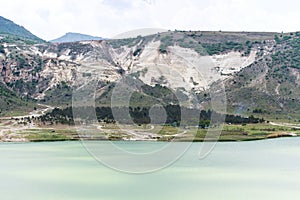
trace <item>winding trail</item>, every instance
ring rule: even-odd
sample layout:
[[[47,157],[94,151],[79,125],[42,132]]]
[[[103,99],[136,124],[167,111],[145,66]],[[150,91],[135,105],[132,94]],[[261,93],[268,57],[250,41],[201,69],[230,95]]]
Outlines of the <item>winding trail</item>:
[[[150,128],[142,130],[138,130],[125,127],[124,127],[119,130],[123,132],[127,135],[131,137],[130,138],[129,140],[138,141],[136,140],[143,141],[156,141],[160,138],[166,136],[180,137],[181,136],[187,133],[187,131],[186,130],[180,133],[169,135],[163,135],[151,132],[150,131],[155,129],[155,126],[151,124]],[[112,130],[104,130],[103,131],[102,126],[96,125],[97,129],[104,132],[109,132]]]
[[[35,125],[36,124],[30,123],[23,124],[19,121],[26,118],[39,117],[43,115],[47,112],[53,109],[54,109],[54,107],[47,105],[41,104],[37,104],[40,106],[45,108],[38,109],[31,112],[27,115],[10,117],[0,117],[0,141],[9,142],[26,142],[26,139],[21,136],[23,135],[17,134],[17,132],[22,131],[29,129],[35,128],[35,129],[39,128]]]
[[[0,120],[4,120],[17,119],[36,117],[39,117],[43,115],[47,112],[54,109],[54,107],[48,105],[42,104],[37,104],[40,106],[45,108],[38,109],[31,112],[27,115],[20,116],[6,117],[0,117]]]
[[[286,127],[300,129],[300,124],[294,124],[286,123],[282,123],[270,122],[269,124],[277,126]]]

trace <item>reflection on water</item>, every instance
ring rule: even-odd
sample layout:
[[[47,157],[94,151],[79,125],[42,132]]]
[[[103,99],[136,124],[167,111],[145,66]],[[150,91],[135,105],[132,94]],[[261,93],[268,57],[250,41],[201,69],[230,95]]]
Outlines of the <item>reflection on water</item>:
[[[268,199],[298,199],[300,195],[299,185],[300,181],[300,139],[296,138],[281,139],[249,142],[231,143],[219,143],[211,154],[205,160],[199,160],[198,156],[201,143],[194,143],[182,158],[170,167],[155,173],[140,175],[131,175],[118,172],[105,167],[93,159],[79,142],[36,143],[22,144],[0,144],[0,156],[1,160],[0,171],[0,183],[1,199],[18,200],[22,199],[39,200],[89,200],[148,199],[164,199],[213,200],[228,199],[232,200],[249,199],[263,200]],[[148,144],[153,148],[154,143],[134,143],[127,142],[120,144],[132,148],[146,148]]]

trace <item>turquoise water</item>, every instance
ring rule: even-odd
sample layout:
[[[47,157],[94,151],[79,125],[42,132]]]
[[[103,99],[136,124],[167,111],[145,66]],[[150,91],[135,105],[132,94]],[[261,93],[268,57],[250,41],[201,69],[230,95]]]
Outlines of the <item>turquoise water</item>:
[[[126,174],[109,169],[98,162],[89,155],[80,142],[33,143],[23,144],[0,144],[0,156],[1,160],[0,171],[0,198],[4,200],[112,200],[126,199],[131,200],[154,200],[158,199],[189,200],[203,199],[208,200],[238,200],[295,199],[300,199],[300,139],[296,138],[234,143],[219,143],[210,155],[205,160],[199,160],[198,156],[201,143],[194,143],[182,158],[169,167],[154,173],[139,175]],[[121,144],[130,147],[135,145],[129,141]],[[138,142],[139,146],[147,147],[149,143]]]

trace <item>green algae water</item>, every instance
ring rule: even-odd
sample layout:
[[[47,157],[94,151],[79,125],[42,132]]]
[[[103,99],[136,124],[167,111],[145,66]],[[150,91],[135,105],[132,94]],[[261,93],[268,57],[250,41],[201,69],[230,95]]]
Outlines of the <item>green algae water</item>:
[[[201,199],[208,200],[239,200],[252,199],[261,200],[270,199],[274,200],[291,199],[299,199],[300,193],[300,138],[285,138],[270,140],[234,143],[219,143],[209,156],[201,161],[198,156],[201,143],[193,143],[185,155],[169,167],[153,173],[137,175],[122,173],[108,168],[98,162],[88,153],[80,142],[29,143],[23,144],[0,144],[0,192],[1,199],[10,200],[119,200],[153,200],[157,199],[176,200],[197,200]],[[137,142],[122,142],[123,146],[129,149],[137,143],[139,148],[147,149],[149,144],[153,147],[157,143]]]

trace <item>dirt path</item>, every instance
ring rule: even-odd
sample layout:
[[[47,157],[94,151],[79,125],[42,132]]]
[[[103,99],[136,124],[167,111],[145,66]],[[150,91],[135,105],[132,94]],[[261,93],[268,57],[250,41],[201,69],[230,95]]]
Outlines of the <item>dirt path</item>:
[[[34,128],[38,128],[34,123],[30,123],[26,122],[27,123],[23,123],[22,119],[42,116],[43,115],[47,112],[53,109],[55,109],[51,106],[42,104],[37,104],[40,106],[45,108],[38,109],[29,113],[28,115],[9,117],[1,117],[0,120],[0,141],[9,142],[24,142],[27,140],[21,136],[23,135],[17,134],[17,132],[18,132]]]
[[[37,104],[40,106],[45,108],[38,109],[31,112],[27,115],[20,116],[6,117],[0,117],[0,120],[5,120],[18,119],[27,118],[38,117],[43,115],[47,112],[54,109],[54,107],[47,105],[41,104]]]
[[[180,137],[181,136],[185,134],[186,134],[187,131],[184,131],[180,133],[168,135],[163,135],[151,132],[151,130],[154,130],[155,128],[154,124],[153,126],[152,124],[149,128],[140,130],[132,127],[128,127],[124,126],[125,127],[119,127],[121,132],[131,137],[130,138],[129,140],[152,141],[156,141],[160,138],[166,136]],[[112,129],[113,130],[105,129],[105,130],[100,126],[96,125],[97,129],[104,132],[108,133],[111,132],[113,133],[116,130]]]
[[[300,129],[300,124],[294,124],[286,123],[282,123],[270,122],[271,125],[279,126],[293,128]]]

